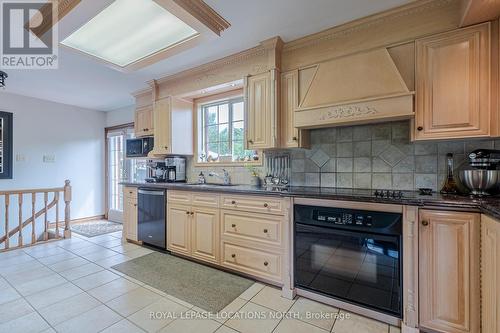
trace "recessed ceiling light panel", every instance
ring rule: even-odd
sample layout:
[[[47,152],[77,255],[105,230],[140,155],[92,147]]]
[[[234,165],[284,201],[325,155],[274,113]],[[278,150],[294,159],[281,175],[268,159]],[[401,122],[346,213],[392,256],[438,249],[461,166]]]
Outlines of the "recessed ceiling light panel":
[[[123,68],[133,64],[156,53],[190,40],[198,36],[199,32],[186,23],[152,0],[117,0],[60,43],[66,46],[72,48]]]

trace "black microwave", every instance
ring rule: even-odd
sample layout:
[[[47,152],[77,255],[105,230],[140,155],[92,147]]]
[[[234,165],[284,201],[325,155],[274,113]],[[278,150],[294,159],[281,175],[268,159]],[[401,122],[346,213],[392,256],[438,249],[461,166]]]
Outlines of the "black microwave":
[[[135,157],[147,157],[148,154],[153,148],[154,141],[153,137],[147,137],[143,138],[127,139],[126,142],[126,158]]]

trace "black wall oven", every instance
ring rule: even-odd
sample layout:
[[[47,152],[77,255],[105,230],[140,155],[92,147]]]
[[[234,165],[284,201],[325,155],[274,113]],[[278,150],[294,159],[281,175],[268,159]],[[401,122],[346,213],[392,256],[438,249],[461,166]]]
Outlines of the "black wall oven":
[[[294,212],[294,280],[296,287],[331,297],[395,317],[402,318],[402,214],[392,213],[299,205],[294,205]]]

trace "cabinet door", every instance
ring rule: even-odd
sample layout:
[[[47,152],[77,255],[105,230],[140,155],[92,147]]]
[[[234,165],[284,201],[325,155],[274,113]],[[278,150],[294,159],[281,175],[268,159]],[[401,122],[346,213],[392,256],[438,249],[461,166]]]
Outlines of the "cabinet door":
[[[136,109],[135,113],[135,117],[134,126],[135,136],[138,137],[144,136],[153,135],[154,131],[153,120],[153,112],[152,107],[148,106]]]
[[[500,221],[498,221],[483,215],[481,223],[481,262],[482,312],[482,333],[496,333],[500,332]]]
[[[439,139],[490,136],[490,123],[492,115],[490,96],[490,22],[480,25],[453,31],[418,40],[416,44],[416,104],[415,139]]]
[[[191,219],[190,215],[191,211],[191,206],[173,205],[169,205],[167,209],[167,249],[171,251],[187,255],[190,255],[190,238],[191,230],[190,223]]]
[[[309,146],[309,130],[300,130],[294,126],[294,121],[295,109],[298,105],[298,70],[287,72],[288,73],[283,73],[281,77],[281,102],[280,106],[281,124],[280,128],[281,130],[281,148],[294,148],[298,147],[305,148]]]
[[[276,133],[277,129],[276,89],[276,82],[275,71],[271,71],[253,76],[249,76],[245,78],[245,93],[246,143],[247,149],[257,149],[274,148],[278,146]]]
[[[124,211],[123,238],[135,241],[137,241],[137,227],[138,219],[137,202],[137,198],[132,197],[128,196],[124,196],[124,201],[123,205],[124,207]]]
[[[199,259],[215,263],[218,263],[219,259],[218,249],[219,245],[219,209],[193,207],[192,224],[192,256]]]
[[[154,131],[154,148],[151,155],[165,155],[171,153],[172,149],[171,144],[171,121],[172,102],[170,97],[156,101],[155,103],[153,115],[154,115],[154,122],[155,126]]]
[[[480,218],[478,213],[420,210],[419,239],[419,281],[420,327],[440,332],[455,333],[474,333],[479,332],[480,320],[479,249],[479,230]]]

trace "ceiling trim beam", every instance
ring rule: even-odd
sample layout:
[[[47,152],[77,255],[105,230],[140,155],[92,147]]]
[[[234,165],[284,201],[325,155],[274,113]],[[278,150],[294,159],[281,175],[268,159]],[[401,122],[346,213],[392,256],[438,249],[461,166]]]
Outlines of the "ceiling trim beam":
[[[230,27],[230,23],[227,21],[213,9],[209,6],[202,0],[172,0],[174,2],[190,14],[215,33],[220,36],[222,31]]]

